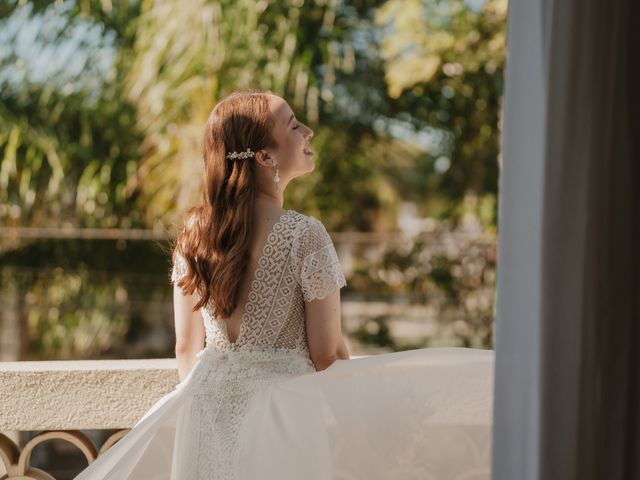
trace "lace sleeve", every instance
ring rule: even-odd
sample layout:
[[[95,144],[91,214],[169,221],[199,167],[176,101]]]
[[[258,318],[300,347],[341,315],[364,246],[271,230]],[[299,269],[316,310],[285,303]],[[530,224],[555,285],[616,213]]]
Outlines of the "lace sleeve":
[[[317,299],[321,299],[327,296],[346,285],[346,281],[333,243],[323,224],[311,216],[311,221],[300,234],[297,240],[297,247],[295,253],[295,260],[299,267],[299,279],[302,289],[304,300],[308,302]]]
[[[171,282],[175,283],[179,280],[186,275],[188,266],[186,260],[179,251],[175,251],[175,256],[176,258],[173,265],[171,273]]]
[[[178,281],[188,273],[188,263],[185,258],[181,253],[179,249],[174,250],[174,260],[173,265],[171,271],[171,283],[175,283]],[[185,229],[189,229],[193,227],[196,217],[192,216],[185,220]]]

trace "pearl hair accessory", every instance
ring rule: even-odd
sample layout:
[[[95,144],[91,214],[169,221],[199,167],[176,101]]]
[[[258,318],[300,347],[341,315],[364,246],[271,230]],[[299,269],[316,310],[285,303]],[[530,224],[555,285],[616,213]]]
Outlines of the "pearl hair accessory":
[[[226,155],[226,159],[234,159],[239,158],[243,159],[253,157],[254,153],[249,147],[246,151],[242,152],[232,152]],[[277,193],[278,190],[278,184],[280,180],[279,174],[279,170],[275,164],[274,165],[275,174],[273,179],[275,184],[275,189]]]
[[[246,151],[242,152],[232,152],[226,155],[226,158],[230,159],[234,159],[239,158],[243,159],[251,157],[255,154],[254,153],[249,147]]]

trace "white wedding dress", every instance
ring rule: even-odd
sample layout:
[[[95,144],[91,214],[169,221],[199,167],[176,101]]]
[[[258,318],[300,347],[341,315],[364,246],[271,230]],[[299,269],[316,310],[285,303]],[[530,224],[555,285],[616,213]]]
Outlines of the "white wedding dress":
[[[206,345],[189,375],[174,390],[158,400],[128,433],[87,468],[75,480],[101,479],[124,480],[261,480],[400,479],[477,480],[490,478],[493,371],[493,351],[457,348],[429,348],[337,361],[325,370],[317,372],[309,356],[305,326],[305,302],[325,296],[346,284],[337,254],[325,227],[318,219],[288,209],[272,227],[256,267],[237,340],[229,342],[225,320],[215,318],[206,307],[201,310],[206,330]],[[171,275],[174,282],[185,273],[184,259],[178,258]]]

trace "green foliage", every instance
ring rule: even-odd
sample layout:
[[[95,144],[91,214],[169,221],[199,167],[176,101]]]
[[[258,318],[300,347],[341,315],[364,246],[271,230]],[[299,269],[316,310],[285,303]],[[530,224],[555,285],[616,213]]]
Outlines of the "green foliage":
[[[350,288],[359,292],[366,292],[365,300],[383,299],[392,303],[400,302],[409,304],[428,305],[431,310],[431,316],[440,326],[432,337],[440,339],[445,338],[460,345],[487,348],[492,348],[492,325],[494,316],[496,263],[496,240],[490,236],[470,234],[461,229],[455,229],[443,222],[436,225],[433,231],[403,242],[387,244],[373,256],[359,254],[348,283]],[[389,331],[376,328],[373,335],[365,335],[371,325],[364,324],[356,333],[362,341],[397,350],[400,346]],[[428,344],[433,339],[425,338],[424,343]],[[381,319],[372,319],[379,324]]]
[[[132,354],[122,348],[126,342],[136,342],[153,330],[161,330],[170,341],[173,334],[173,325],[164,326],[162,319],[171,320],[165,315],[158,317],[168,299],[169,262],[166,255],[167,245],[142,241],[70,240],[39,240],[12,252],[0,255],[0,292],[14,292],[15,300],[4,303],[5,313],[9,308],[16,309],[13,313],[24,321],[24,359],[105,358],[118,358]],[[142,355],[167,356],[174,352],[171,344],[147,349]],[[171,304],[167,303],[167,314],[171,309]]]
[[[126,291],[118,280],[96,283],[91,281],[90,272],[85,270],[73,274],[57,269],[52,272],[40,271],[37,278],[32,282],[26,295],[26,320],[29,337],[28,349],[46,357],[71,358],[83,356],[88,353],[99,354],[107,350],[124,337],[129,326],[129,312]]]
[[[0,142],[4,144],[2,163],[2,187],[0,191],[0,202],[7,207],[0,209],[0,217],[5,224],[46,226],[75,225],[94,227],[131,226],[136,224],[136,215],[130,211],[135,199],[135,191],[128,190],[128,181],[135,172],[135,165],[130,163],[135,154],[134,144],[141,139],[135,132],[133,110],[125,106],[101,101],[94,107],[84,107],[81,93],[62,96],[33,86],[24,103],[17,99],[7,98],[0,106],[0,114],[6,122],[0,123]]]
[[[459,218],[457,207],[469,191],[482,198],[486,194],[497,196],[499,137],[499,116],[501,103],[506,37],[507,0],[487,0],[478,11],[470,8],[464,0],[444,1],[390,0],[377,12],[376,23],[384,28],[386,33],[381,45],[381,55],[384,59],[389,94],[395,99],[395,113],[411,112],[411,120],[416,126],[427,125],[451,132],[454,136],[445,150],[428,155],[418,167],[420,173],[413,178],[419,181],[411,190],[416,193],[416,201],[424,207],[424,213],[443,212],[446,217]],[[490,225],[495,225],[495,205],[494,212],[486,218]],[[444,204],[440,199],[448,199]]]
[[[389,347],[394,350],[399,349],[392,335],[388,324],[387,317],[383,316],[377,316],[363,323],[354,331],[350,333],[356,340],[365,345],[379,347]]]
[[[24,12],[11,23],[4,21],[5,34],[12,37],[8,55],[3,58],[3,80],[0,94],[0,224],[25,226],[74,225],[93,227],[128,226],[139,224],[137,211],[132,210],[137,194],[130,181],[135,178],[138,159],[137,145],[142,139],[135,126],[135,106],[121,100],[117,74],[94,66],[100,54],[108,55],[113,42],[110,36],[91,37],[93,41],[79,42],[72,32],[98,32],[90,21],[68,13],[46,23],[52,5],[37,15],[30,16],[28,3]],[[68,57],[74,61],[75,68],[53,67],[26,61],[17,39],[20,30],[17,18],[32,25],[44,24],[48,27],[40,30],[31,48],[33,57],[44,61],[49,47],[61,55],[77,49],[76,54]],[[58,47],[47,46],[52,36],[59,39]],[[19,69],[10,77],[7,73],[13,63]],[[42,69],[49,75],[45,82],[41,81]]]

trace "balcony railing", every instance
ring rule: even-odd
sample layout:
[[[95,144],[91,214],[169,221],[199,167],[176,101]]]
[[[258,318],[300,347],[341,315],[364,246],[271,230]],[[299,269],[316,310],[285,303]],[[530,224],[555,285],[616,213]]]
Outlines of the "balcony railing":
[[[49,441],[60,440],[70,443],[91,463],[126,433],[158,399],[172,390],[179,381],[175,359],[153,359],[147,360],[69,361],[29,361],[0,363],[0,454],[0,478],[12,479],[55,480],[53,476],[42,470],[31,466],[30,461],[35,447]],[[82,430],[117,430],[99,448]],[[36,431],[40,432],[21,448],[10,438],[15,431]]]

